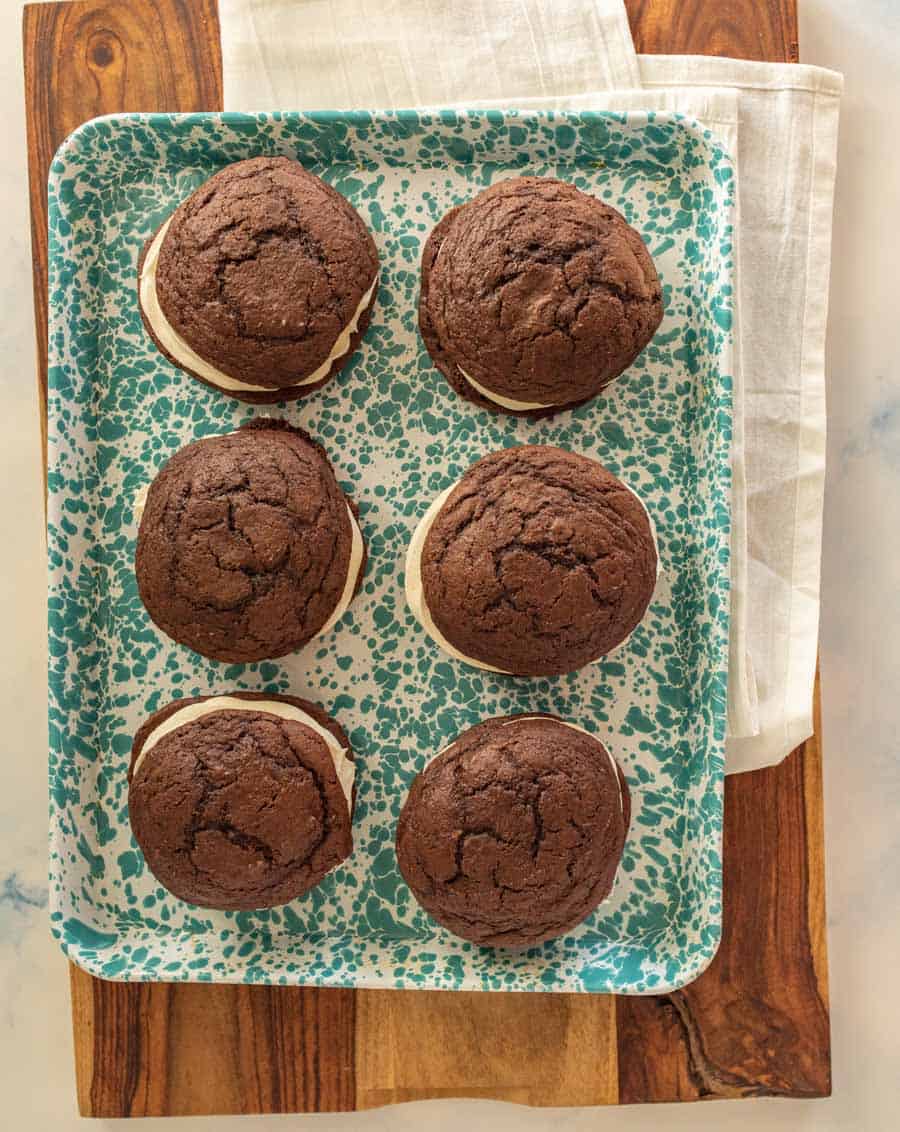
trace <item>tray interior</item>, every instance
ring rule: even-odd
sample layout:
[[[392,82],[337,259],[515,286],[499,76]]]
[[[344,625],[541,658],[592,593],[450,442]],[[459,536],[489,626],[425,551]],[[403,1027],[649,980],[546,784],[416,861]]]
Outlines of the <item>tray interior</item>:
[[[50,178],[49,667],[50,671],[51,929],[74,961],[107,978],[525,990],[657,991],[689,982],[714,955],[720,923],[722,785],[728,628],[732,173],[729,157],[703,127],[663,113],[488,113],[127,115],[88,122],[56,154]],[[599,664],[559,679],[518,680],[464,667],[433,648],[406,608],[401,582],[408,535],[430,500],[478,457],[502,445],[553,443],[595,456],[641,494],[657,525],[662,571],[650,611],[631,639]],[[605,396],[551,421],[535,423],[492,415],[458,399],[430,363],[416,329],[420,245],[442,213],[496,179],[522,172],[561,176],[619,208],[647,241],[663,280],[667,315],[652,345]],[[347,196],[372,229],[381,254],[381,288],[371,327],[354,362],[320,393],[296,405],[251,407],[210,391],[166,363],[143,332],[135,300],[136,262],[142,243],[178,202],[217,168],[249,155],[292,154]],[[363,590],[334,634],[281,661],[231,666],[205,660],[161,636],[141,606],[133,574],[134,496],[171,454],[189,441],[268,414],[300,423],[326,445],[341,483],[358,502],[370,558]],[[552,711],[599,733],[626,770],[635,810],[614,896],[572,934],[532,951],[508,955],[458,942],[420,911],[399,876],[393,852],[394,822],[414,774],[457,733],[485,717],[523,710]],[[142,717],[174,697],[236,689],[296,693],[321,702],[352,736],[359,766],[354,856],[309,895],[281,909],[248,913],[215,913],[185,905],[154,883],[129,833],[126,774],[131,738]]]

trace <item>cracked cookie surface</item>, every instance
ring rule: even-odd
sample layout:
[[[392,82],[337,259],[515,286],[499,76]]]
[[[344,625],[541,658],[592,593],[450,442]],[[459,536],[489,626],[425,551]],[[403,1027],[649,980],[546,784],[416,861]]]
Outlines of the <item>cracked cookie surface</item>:
[[[449,643],[466,656],[516,675],[556,675],[572,671],[598,659],[624,640],[643,617],[656,583],[657,552],[649,518],[637,496],[598,462],[548,445],[504,449],[480,460],[465,473],[435,517],[424,542],[420,564],[423,597],[436,627]]]
[[[140,595],[153,621],[173,639],[212,659],[241,663],[282,656],[301,647],[321,631],[341,600],[351,564],[353,533],[348,500],[339,487],[323,450],[307,434],[280,421],[259,419],[229,435],[201,439],[180,450],[164,466],[150,486],[138,534],[135,567]],[[365,571],[362,559],[356,585]]]
[[[323,366],[343,329],[348,326],[377,274],[378,260],[374,242],[362,219],[340,193],[287,157],[259,157],[231,164],[200,186],[173,214],[160,251],[156,278],[157,298],[167,321],[197,354],[233,379],[301,396],[318,388],[346,363],[368,323],[374,292],[347,351],[336,360],[322,380],[298,390],[291,388]],[[266,394],[234,393],[249,400],[265,400]]]
[[[551,716],[490,719],[469,730],[436,757],[414,781],[398,823],[396,846],[400,870],[418,901],[433,918],[459,936],[483,946],[526,948],[566,933],[583,920],[611,892],[630,821],[630,798],[625,778],[599,741]]]
[[[651,257],[638,232],[613,208],[569,184],[548,178],[522,177],[499,182],[445,216],[430,235],[423,253],[419,319],[421,332],[432,359],[457,392],[481,406],[496,411],[501,407],[467,383],[459,368],[486,389],[511,400],[548,406],[520,414],[543,416],[590,399],[631,364],[657,331],[663,312],[661,285]]]
[[[248,910],[284,904],[311,889],[352,851],[351,814],[325,741],[309,727],[253,709],[252,699],[282,700],[300,708],[331,732],[352,758],[347,737],[339,725],[315,705],[293,697],[236,694],[248,700],[248,710],[220,710],[186,724],[163,736],[152,748],[129,784],[129,814],[134,835],[154,876],[175,895],[201,907]],[[174,712],[208,697],[179,700],[155,713],[136,734],[132,752],[132,769],[150,733]]]

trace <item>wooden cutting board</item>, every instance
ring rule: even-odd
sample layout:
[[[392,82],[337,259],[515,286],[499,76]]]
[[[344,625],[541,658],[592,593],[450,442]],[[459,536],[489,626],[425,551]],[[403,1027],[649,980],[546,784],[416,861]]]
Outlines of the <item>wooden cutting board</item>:
[[[665,996],[634,998],[585,995],[370,991],[304,988],[113,984],[70,968],[79,1110],[96,1117],[354,1110],[425,1098],[482,1097],[550,1107],[769,1095],[816,1098],[830,1093],[830,1053],[825,930],[821,761],[817,733],[780,766],[726,780],[723,943],[712,966],[688,988]],[[110,112],[216,110],[223,106],[217,0],[79,0],[25,6],[24,45],[36,319],[44,447],[46,456],[47,302],[46,176],[52,155],[64,137],[86,119]],[[627,0],[637,50],[644,52],[701,53],[797,61],[796,0]]]

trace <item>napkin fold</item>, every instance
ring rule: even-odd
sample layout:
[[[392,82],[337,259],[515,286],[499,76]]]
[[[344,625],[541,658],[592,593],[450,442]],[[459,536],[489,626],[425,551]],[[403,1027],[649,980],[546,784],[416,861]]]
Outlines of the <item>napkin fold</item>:
[[[694,56],[637,56],[622,0],[490,0],[458,0],[453,4],[422,0],[220,0],[225,108],[229,110],[501,106],[515,109],[672,110],[694,117],[717,133],[735,159],[738,188],[732,527],[732,597],[726,764],[728,774],[777,763],[812,732],[812,696],[817,646],[825,443],[824,344],[841,76],[819,68]]]

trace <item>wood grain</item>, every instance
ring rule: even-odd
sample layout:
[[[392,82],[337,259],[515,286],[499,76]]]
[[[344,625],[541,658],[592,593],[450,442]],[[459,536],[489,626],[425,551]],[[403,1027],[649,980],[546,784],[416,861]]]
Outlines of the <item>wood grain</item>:
[[[112,0],[108,3],[80,0],[76,2],[27,4],[23,13],[23,45],[34,291],[42,445],[46,456],[47,350],[47,177],[53,154],[67,135],[83,122],[102,114],[138,110],[185,111],[221,109],[222,81],[217,0]]]
[[[70,966],[79,1112],[95,1117],[344,1111],[355,1108],[355,995],[353,990],[162,984],[120,984],[101,981]]]
[[[356,1106],[360,1109],[435,1097],[482,1097],[538,1106],[615,1104],[617,1099],[615,999],[567,994],[502,994],[471,992],[425,992],[361,991],[357,993],[357,1037]]]
[[[625,0],[633,37],[638,52],[653,54],[703,54],[747,59],[797,62],[799,58],[796,6],[795,0]]]
[[[654,998],[622,999],[595,996],[471,994],[103,983],[72,967],[71,984],[79,1110],[85,1115],[105,1116],[348,1110],[429,1097],[488,1097],[535,1105],[580,1105],[764,1095],[820,1096],[830,1091],[824,901],[821,758],[815,737],[777,768],[728,780],[726,792],[724,939],[718,956],[705,974],[683,992]],[[80,0],[25,6],[24,39],[39,379],[46,410],[46,175],[53,152],[72,129],[95,114],[127,110],[220,109],[223,90],[216,0]],[[627,0],[638,51],[726,54],[749,58],[797,59],[795,0]]]
[[[808,841],[810,816],[822,803],[807,794],[807,764],[818,762],[817,743],[812,739],[778,767],[726,779],[723,902],[723,943],[707,972],[684,990],[656,998],[619,998],[617,1004],[620,1102],[766,1095],[804,1097],[824,1096],[830,1093],[830,1040],[827,998],[820,984],[813,949],[813,927],[821,928],[821,841],[815,846]]]
[[[830,1005],[828,971],[825,852],[823,765],[820,738],[822,731],[820,674],[817,667],[814,688],[813,721],[814,733],[803,746],[804,794],[806,823],[807,911],[809,934],[817,989],[827,1013]],[[828,1090],[830,1094],[830,1042],[822,1059],[828,1063]]]

